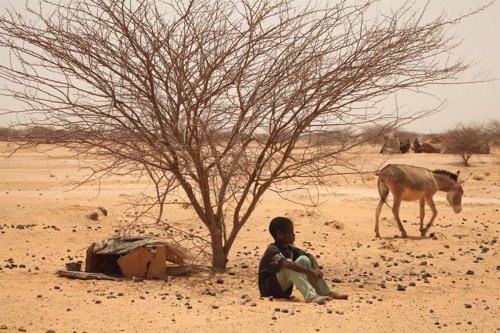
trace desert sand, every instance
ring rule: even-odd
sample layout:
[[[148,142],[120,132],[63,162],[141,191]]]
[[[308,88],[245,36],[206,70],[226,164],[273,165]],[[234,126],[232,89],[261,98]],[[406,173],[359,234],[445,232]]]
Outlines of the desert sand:
[[[464,185],[463,212],[454,214],[441,191],[435,195],[439,215],[430,231],[435,237],[420,238],[418,228],[418,202],[402,203],[401,214],[409,239],[401,239],[389,208],[384,206],[380,230],[383,239],[374,238],[374,218],[378,197],[375,174],[332,178],[320,191],[321,206],[311,212],[269,193],[239,235],[231,253],[227,272],[221,275],[202,270],[188,276],[171,277],[166,281],[83,281],[58,277],[55,273],[69,261],[84,260],[86,248],[94,241],[112,236],[122,213],[122,199],[140,192],[148,183],[128,177],[118,177],[72,189],[72,182],[82,180],[86,174],[65,151],[56,149],[49,155],[24,149],[8,159],[8,143],[0,143],[0,332],[390,332],[500,332],[500,267],[498,238],[500,229],[500,152],[498,148],[488,155],[473,155],[468,168],[462,167],[460,158],[453,155],[431,154],[406,154],[389,157],[378,154],[379,147],[365,146],[354,153],[356,164],[369,168],[385,163],[403,163],[455,172],[460,169],[464,176],[473,174]],[[257,269],[260,257],[271,239],[267,229],[270,219],[280,214],[295,221],[296,245],[316,255],[324,270],[325,278],[335,291],[349,294],[349,301],[329,301],[325,305],[305,304],[297,290],[293,300],[260,298],[257,286]],[[167,216],[170,222],[198,228],[197,218],[189,209],[170,207]],[[99,206],[105,207],[110,213],[94,222],[86,217]],[[306,191],[292,193],[290,198],[298,202],[307,198]]]

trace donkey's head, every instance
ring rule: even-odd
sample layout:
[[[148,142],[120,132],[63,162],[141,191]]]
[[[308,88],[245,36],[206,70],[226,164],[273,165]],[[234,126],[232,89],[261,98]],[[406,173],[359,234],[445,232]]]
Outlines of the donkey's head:
[[[462,186],[465,182],[465,180],[461,181],[458,181],[458,178],[460,171],[457,171],[455,179],[455,186],[454,186],[447,192],[446,197],[447,200],[450,205],[455,213],[460,213],[462,209],[461,203],[462,197],[464,193]]]

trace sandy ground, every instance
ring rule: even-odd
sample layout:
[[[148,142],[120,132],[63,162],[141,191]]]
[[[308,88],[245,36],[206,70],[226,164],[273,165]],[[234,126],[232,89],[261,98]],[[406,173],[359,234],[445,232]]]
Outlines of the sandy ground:
[[[489,155],[472,156],[470,168],[460,167],[460,158],[451,155],[413,154],[391,157],[389,163],[404,163],[453,171],[460,169],[464,175],[473,174],[466,184],[462,213],[454,214],[446,202],[444,192],[435,196],[439,215],[430,231],[436,233],[434,238],[418,238],[418,203],[402,203],[401,214],[410,239],[393,238],[400,233],[387,206],[382,210],[381,239],[374,239],[374,213],[378,198],[375,175],[354,176],[334,179],[320,193],[322,204],[313,212],[308,212],[271,194],[267,195],[239,236],[232,250],[226,274],[199,272],[188,277],[173,277],[166,281],[82,281],[57,277],[54,273],[70,260],[84,260],[85,249],[91,242],[112,236],[121,214],[121,199],[139,192],[146,185],[127,177],[111,179],[103,183],[99,192],[97,185],[87,185],[70,191],[70,182],[83,179],[86,175],[78,170],[78,162],[67,157],[64,151],[54,150],[50,156],[25,150],[6,159],[7,143],[0,144],[0,332],[187,332],[419,332],[432,331],[455,332],[500,332],[500,267],[498,238],[500,229],[500,150]],[[331,301],[324,305],[305,304],[296,290],[294,300],[272,300],[258,297],[257,270],[259,259],[271,238],[267,231],[269,220],[278,214],[294,219],[297,233],[296,245],[316,254],[328,281],[336,291],[349,294],[349,301]],[[377,154],[378,147],[365,147],[356,154],[356,161],[369,167],[383,163],[386,157]],[[169,212],[170,222],[197,225],[195,216],[188,209],[172,208]],[[92,222],[86,216],[100,206],[106,207],[111,214]],[[295,192],[290,198],[299,201],[307,197],[305,192]],[[243,295],[250,295],[250,302],[242,302]],[[398,291],[398,285],[406,287],[404,291]]]

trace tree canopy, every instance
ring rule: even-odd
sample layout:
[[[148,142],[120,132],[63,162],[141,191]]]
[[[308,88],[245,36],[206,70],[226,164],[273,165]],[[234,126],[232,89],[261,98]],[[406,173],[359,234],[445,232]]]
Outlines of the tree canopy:
[[[0,46],[9,50],[12,61],[0,65],[0,76],[11,83],[3,92],[24,103],[25,108],[15,111],[23,125],[50,127],[60,131],[59,143],[75,150],[78,154],[104,157],[102,164],[95,165],[93,177],[134,172],[149,176],[157,189],[149,205],[159,207],[158,221],[173,191],[184,193],[183,199],[190,204],[210,233],[214,270],[224,270],[228,253],[237,235],[267,190],[280,191],[279,183],[290,179],[297,189],[302,184],[317,184],[322,177],[339,173],[337,166],[349,166],[340,153],[372,138],[356,137],[357,130],[364,125],[380,125],[377,136],[436,111],[440,103],[423,110],[384,110],[378,107],[380,102],[400,91],[425,92],[430,85],[452,83],[469,66],[450,54],[459,42],[447,30],[461,19],[442,16],[424,21],[425,8],[414,8],[411,1],[399,8],[376,16],[368,15],[376,1],[340,1],[321,7],[282,0],[233,1],[229,0],[154,1],[140,0],[77,0],[61,1],[41,0],[38,7],[27,8],[26,15],[10,11],[0,19]]]

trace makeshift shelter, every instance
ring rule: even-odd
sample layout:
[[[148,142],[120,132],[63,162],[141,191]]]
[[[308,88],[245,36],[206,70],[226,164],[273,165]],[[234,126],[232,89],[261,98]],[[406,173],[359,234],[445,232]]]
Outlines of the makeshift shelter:
[[[447,137],[445,136],[437,136],[430,139],[424,141],[421,145],[421,152],[424,153],[446,153],[446,143]]]
[[[129,278],[164,279],[167,277],[169,267],[178,273],[179,267],[186,266],[192,257],[188,250],[177,244],[156,238],[134,237],[109,238],[100,242],[91,244],[86,251],[85,272],[76,272],[73,274],[67,271],[59,275],[68,277],[79,278],[83,278],[87,276],[98,278],[99,274],[105,276],[121,276]],[[171,263],[167,268],[167,262]]]
[[[422,144],[421,148],[421,152],[426,153],[435,153],[452,154],[460,152],[460,150],[452,146],[452,141],[448,135],[440,135],[442,136],[437,136],[427,140]],[[485,143],[478,143],[474,148],[472,152],[475,154],[489,154],[490,150],[489,146]]]
[[[401,151],[400,142],[398,138],[392,135],[385,135],[384,138],[383,145],[380,151],[381,154],[397,154],[401,153]]]

